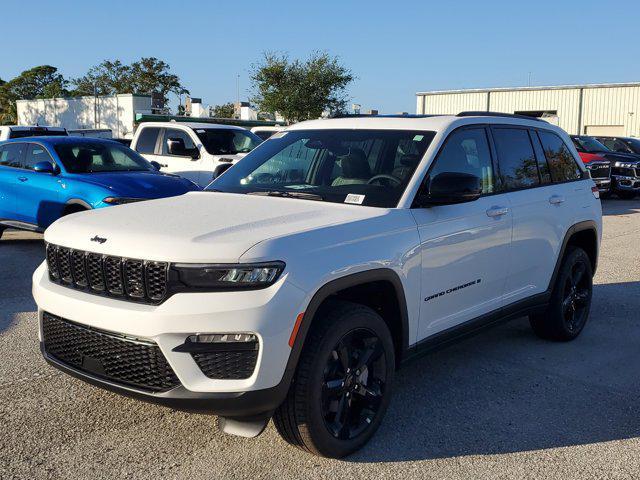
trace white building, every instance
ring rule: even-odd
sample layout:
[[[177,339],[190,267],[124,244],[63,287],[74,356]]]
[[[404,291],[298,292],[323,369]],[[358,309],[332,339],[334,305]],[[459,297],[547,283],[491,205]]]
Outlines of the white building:
[[[462,111],[487,111],[524,114],[544,118],[558,125],[570,134],[611,135],[640,137],[640,83],[579,85],[539,87],[500,88],[417,92],[417,114],[456,114]]]
[[[91,129],[111,129],[113,138],[132,138],[135,127],[136,114],[152,114],[152,97],[147,95],[127,94],[119,94],[111,96],[92,96],[30,100],[17,100],[17,109],[18,125],[43,125],[64,127],[68,130]]]

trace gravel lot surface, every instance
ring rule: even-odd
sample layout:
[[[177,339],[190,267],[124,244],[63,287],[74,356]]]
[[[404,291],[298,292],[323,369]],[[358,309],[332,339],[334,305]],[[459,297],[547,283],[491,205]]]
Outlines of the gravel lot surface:
[[[43,257],[43,244],[40,235],[6,231],[0,247],[0,479],[21,478],[37,479],[176,478],[202,479],[219,478],[438,478],[563,478],[640,478],[640,200],[632,201],[605,201],[605,227],[590,321],[581,337],[570,344],[547,343],[533,336],[525,319],[517,320],[416,361],[398,372],[393,402],[379,432],[365,449],[343,461],[319,459],[292,448],[281,441],[272,424],[258,439],[241,439],[218,433],[214,417],[181,413],[110,394],[52,369],[41,359],[37,339],[35,306],[30,292],[31,274]]]

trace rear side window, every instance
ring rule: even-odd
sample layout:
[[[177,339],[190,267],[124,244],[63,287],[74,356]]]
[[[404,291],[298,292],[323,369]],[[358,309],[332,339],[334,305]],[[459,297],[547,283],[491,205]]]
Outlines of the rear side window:
[[[500,177],[503,188],[507,190],[532,187],[540,184],[540,180],[538,172],[537,162],[529,134],[526,129],[504,128],[496,128],[492,130],[497,153],[500,172]]]
[[[140,153],[148,154],[152,154],[155,152],[155,148],[160,129],[161,128],[143,128],[141,134],[139,135],[135,150]]]
[[[429,174],[431,179],[442,173],[462,173],[474,175],[481,179],[483,193],[492,193],[494,188],[494,177],[490,151],[485,128],[471,128],[456,131],[449,136],[434,165]]]
[[[30,144],[26,152],[24,163],[23,161],[24,168],[28,169],[33,170],[36,164],[42,162],[47,161],[53,164],[52,158],[44,147],[40,145],[36,144]]]
[[[553,182],[561,182],[579,179],[582,177],[582,173],[569,149],[559,136],[553,133],[542,131],[538,131],[541,142],[549,167]]]
[[[0,166],[5,166],[17,168],[22,168],[23,166],[24,153],[26,148],[26,144],[22,143],[11,143],[0,147]]]

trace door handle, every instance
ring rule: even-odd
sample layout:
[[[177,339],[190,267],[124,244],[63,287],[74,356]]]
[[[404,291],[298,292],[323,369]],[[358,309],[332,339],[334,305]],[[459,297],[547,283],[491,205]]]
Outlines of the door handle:
[[[554,195],[549,198],[549,203],[553,205],[557,205],[561,204],[565,202],[565,198],[562,196],[558,195]]]
[[[24,182],[28,180],[28,178],[26,177],[18,177],[18,179],[20,182]]]
[[[487,216],[492,217],[500,217],[507,214],[509,212],[509,208],[505,207],[497,207],[497,206],[491,208],[487,210],[486,211]]]

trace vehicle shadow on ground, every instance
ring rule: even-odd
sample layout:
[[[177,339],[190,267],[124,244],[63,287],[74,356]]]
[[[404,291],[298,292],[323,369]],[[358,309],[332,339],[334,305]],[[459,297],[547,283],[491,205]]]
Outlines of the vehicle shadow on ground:
[[[594,285],[594,302],[589,323],[578,340],[567,343],[544,342],[533,335],[526,319],[520,319],[485,332],[450,348],[414,361],[398,372],[392,404],[379,431],[364,449],[345,460],[353,462],[394,462],[476,455],[500,454],[588,444],[640,436],[640,404],[637,399],[640,386],[640,320],[637,300],[640,296],[640,282]],[[621,292],[632,299],[621,311],[609,302]]]
[[[633,200],[624,200],[616,198],[602,200],[602,212],[604,216],[625,215],[636,213],[640,213],[640,196]]]
[[[9,328],[14,320],[16,313],[36,311],[36,305],[31,294],[32,273],[44,259],[44,245],[41,239],[9,239],[0,240],[0,332]]]

